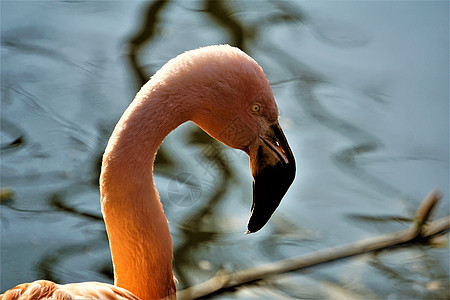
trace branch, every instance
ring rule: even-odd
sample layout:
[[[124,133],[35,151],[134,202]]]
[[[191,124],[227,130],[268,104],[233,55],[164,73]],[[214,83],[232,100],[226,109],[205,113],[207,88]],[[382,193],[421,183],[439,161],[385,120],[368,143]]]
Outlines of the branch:
[[[205,297],[223,290],[259,280],[275,275],[305,268],[332,261],[357,255],[415,242],[422,242],[438,234],[442,234],[450,229],[450,216],[445,217],[437,220],[428,225],[425,224],[430,217],[432,211],[442,194],[436,189],[435,189],[423,200],[416,212],[413,225],[408,229],[363,240],[339,246],[336,246],[325,249],[259,266],[229,274],[221,274],[195,286],[188,288],[177,293],[178,299],[195,299]]]

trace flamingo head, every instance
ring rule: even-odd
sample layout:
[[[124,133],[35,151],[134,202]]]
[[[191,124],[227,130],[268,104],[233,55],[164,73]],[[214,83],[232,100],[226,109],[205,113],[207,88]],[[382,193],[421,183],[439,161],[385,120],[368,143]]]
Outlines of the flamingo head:
[[[173,81],[170,86],[179,85],[185,99],[192,99],[191,103],[193,115],[188,117],[214,138],[231,147],[245,151],[250,159],[250,166],[253,178],[253,200],[247,233],[257,232],[265,225],[280,203],[295,177],[295,161],[291,150],[278,122],[278,109],[268,80],[261,67],[249,56],[237,48],[225,45],[206,47],[184,53],[169,64]]]

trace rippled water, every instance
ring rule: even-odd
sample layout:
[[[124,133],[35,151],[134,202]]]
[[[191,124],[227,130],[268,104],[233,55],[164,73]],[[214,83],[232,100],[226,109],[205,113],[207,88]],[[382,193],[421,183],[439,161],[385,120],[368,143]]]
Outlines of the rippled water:
[[[280,119],[297,161],[297,177],[280,207],[267,226],[255,235],[243,235],[251,205],[251,178],[246,155],[215,142],[191,123],[185,124],[169,135],[158,153],[155,176],[174,240],[175,268],[179,289],[204,281],[223,269],[232,271],[408,227],[417,205],[433,187],[438,186],[445,194],[434,218],[448,215],[449,151],[448,2],[303,1],[297,2],[269,1],[165,1],[161,2],[123,1],[1,1],[1,187],[1,291],[20,283],[44,278],[62,282],[93,281],[112,282],[109,251],[99,206],[98,178],[101,155],[114,125],[141,85],[170,58],[186,50],[210,44],[227,43],[240,47],[260,62],[268,76],[280,109]],[[291,273],[215,296],[219,298],[342,298],[427,299],[448,297],[449,247],[412,246],[396,250],[362,256]]]

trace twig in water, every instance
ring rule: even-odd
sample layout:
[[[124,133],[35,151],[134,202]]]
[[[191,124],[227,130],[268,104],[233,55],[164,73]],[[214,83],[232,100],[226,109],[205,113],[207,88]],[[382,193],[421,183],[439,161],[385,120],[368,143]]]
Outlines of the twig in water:
[[[287,259],[282,260],[233,273],[217,275],[207,281],[181,291],[176,294],[179,299],[195,299],[208,296],[222,290],[263,279],[274,275],[288,272],[324,263],[365,253],[384,249],[409,243],[425,241],[438,234],[442,234],[450,229],[450,216],[439,219],[427,225],[425,224],[430,217],[432,211],[442,194],[436,189],[435,189],[423,200],[416,212],[413,225],[408,229],[367,239],[325,249]]]

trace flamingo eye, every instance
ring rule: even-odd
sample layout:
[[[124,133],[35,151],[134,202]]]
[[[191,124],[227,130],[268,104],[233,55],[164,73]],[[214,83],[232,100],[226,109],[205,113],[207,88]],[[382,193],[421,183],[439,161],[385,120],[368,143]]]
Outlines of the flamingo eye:
[[[253,104],[251,107],[251,111],[254,112],[259,112],[261,107],[260,106],[259,104]]]

